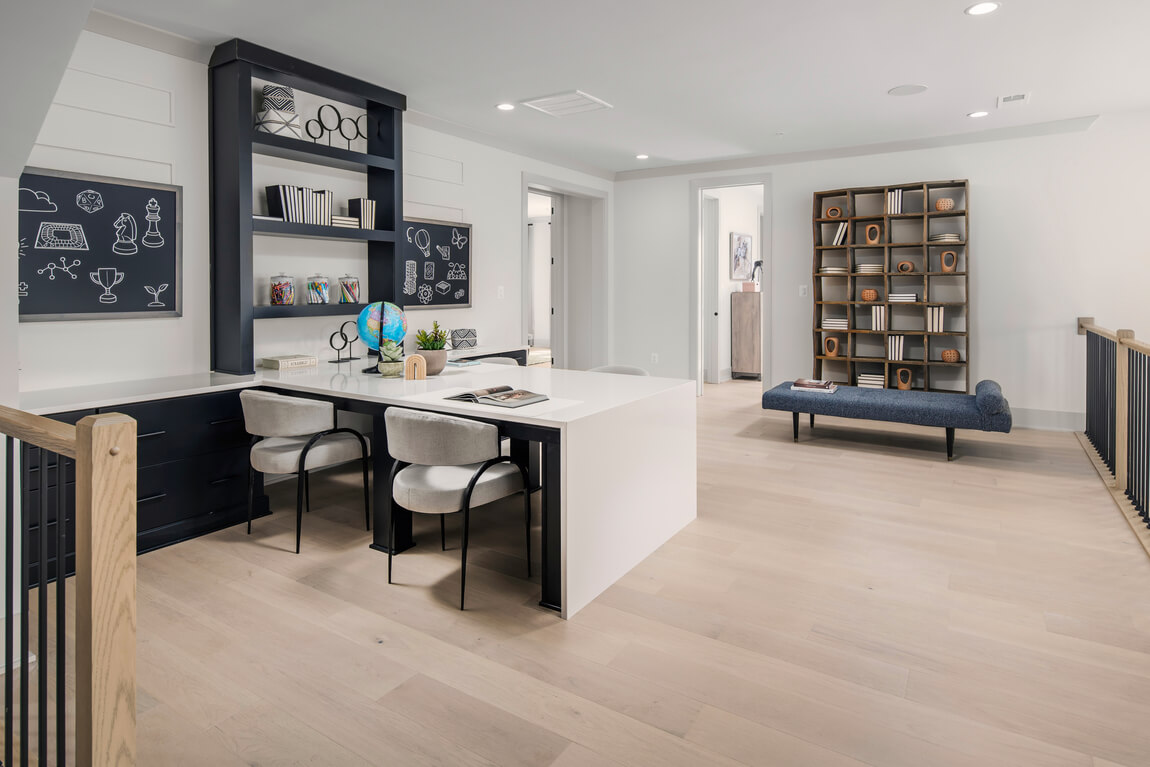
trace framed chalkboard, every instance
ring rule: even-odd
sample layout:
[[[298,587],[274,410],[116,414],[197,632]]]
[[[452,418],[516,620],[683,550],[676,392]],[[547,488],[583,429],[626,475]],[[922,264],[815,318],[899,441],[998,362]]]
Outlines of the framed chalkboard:
[[[472,232],[471,225],[454,222],[425,219],[404,219],[403,224],[403,237],[400,248],[402,281],[401,288],[405,310],[428,308],[463,308],[471,306]]]
[[[181,316],[181,295],[182,187],[28,167],[20,178],[18,203],[19,249],[19,316],[21,321],[52,321]]]

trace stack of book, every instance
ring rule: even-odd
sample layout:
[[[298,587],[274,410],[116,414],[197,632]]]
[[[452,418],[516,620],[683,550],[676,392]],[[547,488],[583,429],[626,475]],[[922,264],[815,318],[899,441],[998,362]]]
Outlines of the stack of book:
[[[945,244],[960,243],[962,240],[961,235],[957,234],[934,234],[929,236],[928,242],[936,244]]]
[[[886,331],[886,307],[881,305],[871,306],[872,330],[879,331]]]
[[[847,275],[848,271],[847,267],[831,266],[822,266],[818,272],[822,275]]]
[[[902,194],[902,190],[889,190],[886,195],[886,212],[888,215],[895,214],[901,214]]]
[[[331,225],[340,228],[360,228],[360,223],[358,218],[350,216],[341,216],[333,215],[331,218]]]
[[[801,378],[795,380],[791,387],[791,391],[806,391],[826,393],[834,393],[838,387],[834,382],[827,380],[809,379]]]
[[[945,332],[944,327],[944,311],[945,307],[937,306],[927,307],[927,332]]]
[[[849,228],[848,222],[844,221],[839,223],[836,231],[832,239],[832,246],[840,246],[845,244]]]
[[[305,367],[313,367],[317,365],[317,359],[314,355],[296,354],[291,354],[262,358],[261,362],[261,366],[268,369],[289,369]]]
[[[888,301],[892,303],[901,302],[913,303],[918,301],[918,293],[890,293],[888,296]]]
[[[849,330],[848,318],[824,318],[821,326],[825,329],[836,330]]]
[[[269,219],[281,219],[287,222],[328,226],[332,226],[332,209],[333,193],[328,190],[314,190],[309,188],[285,185],[273,185],[265,188],[268,203]]]
[[[358,220],[361,229],[374,229],[376,220],[376,201],[365,198],[356,198],[348,201],[348,208],[349,216]]]
[[[859,374],[857,377],[857,386],[861,388],[875,388],[880,389],[885,388],[885,378],[883,374]]]
[[[900,335],[892,335],[887,338],[888,350],[888,359],[894,361],[902,361],[904,348],[904,336]]]
[[[884,266],[881,264],[856,264],[855,268],[857,274],[876,274],[881,275],[884,271]]]

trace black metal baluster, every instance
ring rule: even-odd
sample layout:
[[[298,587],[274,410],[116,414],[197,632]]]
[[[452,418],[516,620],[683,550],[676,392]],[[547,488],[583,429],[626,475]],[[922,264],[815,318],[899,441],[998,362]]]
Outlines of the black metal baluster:
[[[15,439],[9,435],[5,440],[6,448],[6,487],[5,572],[3,580],[5,595],[5,728],[4,765],[13,765],[13,703],[15,663],[13,626],[14,608],[13,591],[15,584],[14,542],[16,533],[15,502]]]
[[[1095,353],[1095,337],[1093,333],[1087,332],[1087,356],[1086,385],[1087,397],[1086,404],[1087,410],[1086,433],[1091,444],[1096,446],[1094,420],[1096,411],[1095,394],[1095,378],[1096,374]]]
[[[30,528],[27,517],[30,510],[22,508],[21,525],[20,597],[21,602],[20,637],[21,659],[20,670],[20,765],[28,765],[28,727],[29,723],[28,710],[28,674],[29,654],[28,649],[29,573],[30,539]],[[43,482],[43,450],[37,450],[40,455],[41,485]]]
[[[57,767],[66,767],[66,743],[67,739],[66,716],[66,695],[65,680],[67,639],[66,634],[66,561],[67,543],[66,539],[67,490],[68,463],[63,456],[59,456],[57,468],[57,500],[56,585],[56,650],[57,740]]]
[[[48,674],[49,670],[48,651],[48,588],[47,584],[48,546],[48,502],[49,498],[47,457],[52,454],[42,450],[39,514],[39,553],[37,587],[38,593],[37,637],[39,653],[37,673],[37,719],[38,725],[37,738],[39,765],[47,764],[48,750]],[[59,471],[59,461],[57,457],[57,476]]]

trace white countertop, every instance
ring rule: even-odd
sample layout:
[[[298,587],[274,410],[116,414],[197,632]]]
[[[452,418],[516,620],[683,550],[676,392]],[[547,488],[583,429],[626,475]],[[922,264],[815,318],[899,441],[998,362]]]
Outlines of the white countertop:
[[[257,386],[324,395],[334,395],[381,404],[418,406],[434,403],[437,411],[471,415],[495,416],[503,420],[555,428],[680,386],[694,386],[693,382],[677,379],[642,377],[536,367],[517,367],[482,363],[464,368],[446,368],[441,374],[418,382],[363,373],[364,359],[336,365],[321,362],[318,366],[291,370],[259,370],[251,376],[208,373],[21,393],[19,408],[39,415],[99,407],[106,408],[128,403],[194,395]],[[550,400],[514,409],[443,400],[448,395],[500,385],[506,385],[548,395]]]

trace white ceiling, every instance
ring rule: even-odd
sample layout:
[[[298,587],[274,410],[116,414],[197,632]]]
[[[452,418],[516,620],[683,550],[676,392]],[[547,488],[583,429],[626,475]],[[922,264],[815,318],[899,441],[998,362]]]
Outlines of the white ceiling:
[[[577,2],[411,0],[407,2],[352,0],[97,0],[97,9],[213,45],[236,36],[407,94],[409,109],[524,152],[562,158],[611,173],[653,167],[915,140],[1029,125],[1150,105],[1146,32],[1150,27],[1150,3],[1145,0],[1004,0],[999,12],[979,18],[962,14],[972,0],[691,0],[581,0]],[[610,102],[615,109],[557,118],[522,107],[512,112],[497,112],[495,105],[576,89]],[[1031,91],[1028,106],[997,111],[996,96]],[[902,98],[885,95],[888,89],[907,82],[929,85],[926,94]],[[992,113],[979,121],[964,116],[975,109]]]

